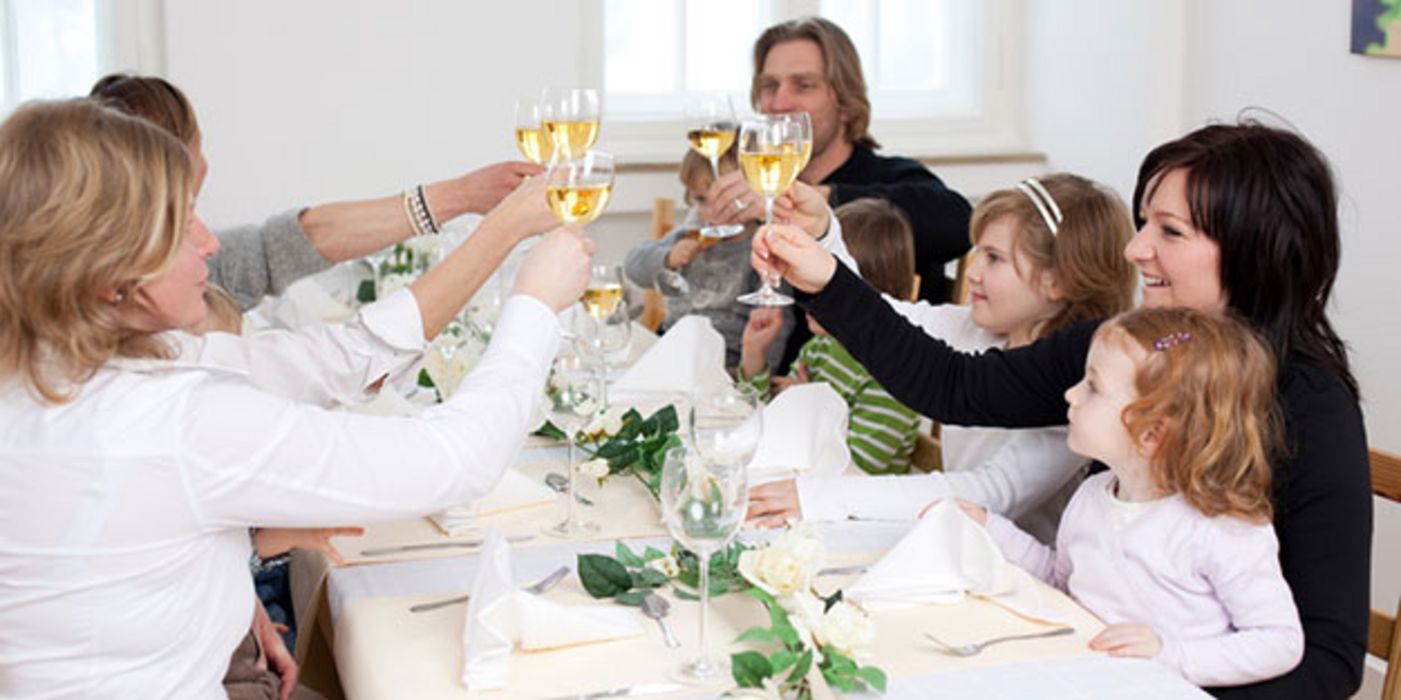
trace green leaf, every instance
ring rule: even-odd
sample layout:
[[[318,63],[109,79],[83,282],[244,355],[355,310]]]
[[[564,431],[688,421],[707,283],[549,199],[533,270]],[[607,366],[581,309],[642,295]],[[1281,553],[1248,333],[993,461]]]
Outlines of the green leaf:
[[[621,541],[617,541],[615,545],[615,556],[618,562],[627,567],[639,567],[644,564],[643,560],[636,555]]]
[[[779,639],[772,631],[764,627],[754,626],[746,630],[735,639],[735,642],[747,642],[778,643]]]
[[[536,430],[534,434],[540,436],[556,440],[562,441],[566,440],[566,434],[551,422],[547,420],[540,428]]]
[[[357,288],[356,297],[356,301],[363,304],[367,304],[376,301],[377,295],[374,279],[365,279],[360,282]]]
[[[840,691],[847,692],[854,691],[856,684],[854,673],[851,669],[844,669],[822,668],[822,675],[829,685]]]
[[[629,590],[632,586],[632,578],[625,567],[613,559],[604,555],[592,554],[580,554],[577,558],[577,567],[580,580],[586,591],[595,598],[607,598]]]
[[[768,607],[770,618],[770,628],[788,648],[797,648],[802,644],[801,639],[789,620],[787,612],[780,606],[774,605]]]
[[[614,595],[614,600],[618,603],[631,606],[640,606],[643,600],[650,592],[646,590],[634,590],[620,593]]]
[[[794,665],[794,669],[787,678],[786,683],[795,683],[802,679],[811,670],[814,653],[812,649],[806,649],[798,658]]]
[[[768,660],[763,654],[753,651],[745,651],[731,655],[731,671],[733,679],[741,687],[762,687],[763,681],[773,675],[773,670]]]
[[[673,592],[678,599],[690,601],[699,601],[699,595],[678,587],[673,587]]]
[[[428,373],[426,369],[420,369],[417,379],[417,385],[421,387],[430,388],[436,388],[435,384]]]
[[[870,666],[866,666],[857,670],[856,674],[860,680],[864,682],[867,686],[882,694],[885,692],[887,683],[887,676],[881,669]]]
[[[644,562],[648,562],[667,557],[666,553],[651,546],[647,546],[644,551],[642,558]]]
[[[787,649],[781,649],[769,655],[769,660],[775,675],[779,674],[793,665],[799,659],[796,653]]]
[[[667,405],[652,415],[657,420],[659,431],[665,433],[675,433],[679,427],[679,422],[676,409],[674,405]]]
[[[857,666],[854,660],[835,651],[824,651],[824,659],[822,663],[823,667],[837,670],[854,672]]]
[[[652,588],[659,587],[667,584],[670,579],[663,572],[649,568],[645,568],[638,572],[638,577],[640,580],[640,584]]]
[[[755,598],[768,607],[776,606],[776,601],[771,594],[757,587],[751,587],[747,592],[750,596]]]
[[[824,603],[823,611],[825,613],[831,610],[831,608],[843,599],[843,594],[841,589],[837,589],[832,595],[822,599]]]

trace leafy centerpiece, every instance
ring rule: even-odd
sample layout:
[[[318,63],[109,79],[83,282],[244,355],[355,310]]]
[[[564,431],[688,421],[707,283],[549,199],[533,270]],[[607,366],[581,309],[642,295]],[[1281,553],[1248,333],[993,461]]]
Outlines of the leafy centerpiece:
[[[601,484],[612,475],[627,474],[636,477],[656,499],[659,493],[662,467],[667,451],[682,444],[677,434],[679,423],[675,405],[666,405],[645,418],[636,408],[612,409],[597,417],[573,437],[576,445],[591,457],[577,466],[582,474],[595,479]],[[547,419],[535,434],[559,440],[569,439],[567,434]]]

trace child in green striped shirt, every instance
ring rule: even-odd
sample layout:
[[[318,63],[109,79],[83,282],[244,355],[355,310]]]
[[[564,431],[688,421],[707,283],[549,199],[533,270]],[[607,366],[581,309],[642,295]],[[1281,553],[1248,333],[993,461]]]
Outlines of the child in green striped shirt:
[[[782,328],[781,310],[762,306],[752,311],[741,342],[740,378],[753,384],[760,392],[778,392],[795,383],[821,381],[830,385],[847,402],[849,409],[848,445],[854,464],[869,474],[908,474],[920,424],[919,415],[893,398],[852,356],[809,315],[807,321],[814,335],[800,350],[790,377],[771,376],[764,355]],[[913,234],[901,211],[882,199],[860,199],[839,207],[835,213],[840,222],[845,243],[865,279],[881,291],[898,299],[909,299],[915,287]]]

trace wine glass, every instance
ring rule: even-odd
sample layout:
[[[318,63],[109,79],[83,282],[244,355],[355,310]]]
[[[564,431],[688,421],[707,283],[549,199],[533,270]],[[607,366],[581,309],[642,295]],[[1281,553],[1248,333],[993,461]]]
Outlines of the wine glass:
[[[804,154],[804,124],[810,145],[810,122],[805,113],[762,114],[744,121],[739,136],[739,162],[749,186],[765,198],[765,225],[771,225],[773,221],[773,207],[775,199],[789,188],[797,176],[806,158]],[[739,297],[739,302],[760,306],[785,306],[794,303],[791,298],[776,291],[777,281],[772,272],[766,270],[763,275],[763,284],[759,290]]]
[[[672,538],[697,555],[700,570],[699,591],[701,610],[698,656],[673,671],[672,675],[683,682],[698,684],[711,684],[725,680],[728,676],[725,662],[709,655],[705,642],[709,599],[709,565],[712,554],[726,546],[740,528],[746,513],[748,497],[747,470],[730,468],[714,463],[683,447],[668,450],[664,460],[659,496],[664,521]]]
[[[611,197],[614,178],[614,160],[611,155],[600,151],[587,151],[581,157],[561,160],[557,149],[556,156],[546,175],[546,199],[551,210],[562,223],[582,227],[596,219],[606,207]]]
[[[576,314],[573,329],[576,348],[595,362],[604,382],[604,408],[608,407],[607,384],[612,356],[626,350],[631,340],[631,320],[624,298],[621,269],[617,265],[597,264],[592,266],[590,281],[582,299],[584,314]]]
[[[575,445],[576,435],[603,409],[603,387],[597,374],[578,356],[566,355],[555,359],[547,388],[548,413],[550,420],[565,433],[568,444],[569,463],[568,478],[569,489],[565,495],[566,516],[563,522],[543,528],[546,535],[569,538],[598,532],[599,526],[595,523],[583,521],[579,517],[575,502],[578,473]]]
[[[714,179],[720,179],[719,160],[733,145],[736,139],[737,126],[731,101],[726,93],[690,95],[687,99],[683,110],[688,142],[695,152],[708,159]],[[706,223],[699,228],[699,239],[704,244],[711,244],[739,234],[744,230],[743,224],[713,225]]]
[[[600,128],[599,96],[596,90],[575,88],[545,88],[542,93],[541,106],[541,126],[554,144],[553,158],[570,161],[583,156],[596,143]]]
[[[707,462],[735,469],[745,469],[757,449],[762,433],[762,399],[753,386],[746,383],[727,383],[717,386],[704,388],[694,393],[690,403],[689,422],[692,444]]]
[[[525,158],[534,164],[543,164],[551,160],[554,150],[552,141],[546,134],[542,125],[542,108],[540,100],[535,98],[518,98],[515,107],[515,139],[518,147]]]

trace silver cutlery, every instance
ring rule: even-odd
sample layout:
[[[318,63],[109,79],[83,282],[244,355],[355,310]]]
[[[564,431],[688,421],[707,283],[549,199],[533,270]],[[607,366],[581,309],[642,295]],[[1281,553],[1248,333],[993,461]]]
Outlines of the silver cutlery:
[[[675,692],[683,689],[682,685],[675,683],[653,683],[651,684],[640,684],[587,693],[575,694],[553,697],[546,700],[597,700],[602,698],[631,697]]]
[[[997,637],[975,643],[958,645],[951,645],[926,632],[924,636],[941,647],[945,653],[961,657],[968,657],[976,655],[988,646],[1009,641],[1035,639],[1073,634],[1075,630],[1071,627],[1060,627],[1050,630],[1033,633]]]
[[[568,566],[562,566],[543,579],[522,589],[526,592],[537,595],[546,592],[566,576],[572,569]],[[415,605],[409,608],[410,612],[416,613],[434,610],[467,601],[471,596],[467,594],[448,599]]]
[[[553,490],[561,494],[569,492],[569,484],[568,477],[562,474],[551,472],[546,474],[545,479],[546,485]],[[576,494],[575,498],[578,503],[586,506],[590,506],[594,505],[593,501],[587,498],[582,495]]]
[[[869,564],[858,564],[820,569],[817,573],[818,576],[844,575],[851,574],[859,574],[867,572],[871,565]]]
[[[365,549],[360,551],[360,555],[369,557],[397,553],[441,549],[470,548],[479,547],[485,543],[485,538],[477,538],[477,539],[398,545]],[[515,543],[533,540],[536,535],[514,535],[504,538],[509,542]]]
[[[680,643],[665,618],[670,609],[670,602],[656,593],[650,593],[643,598],[641,605],[642,612],[647,616],[657,621],[663,632],[666,645],[672,648],[680,648]]]

